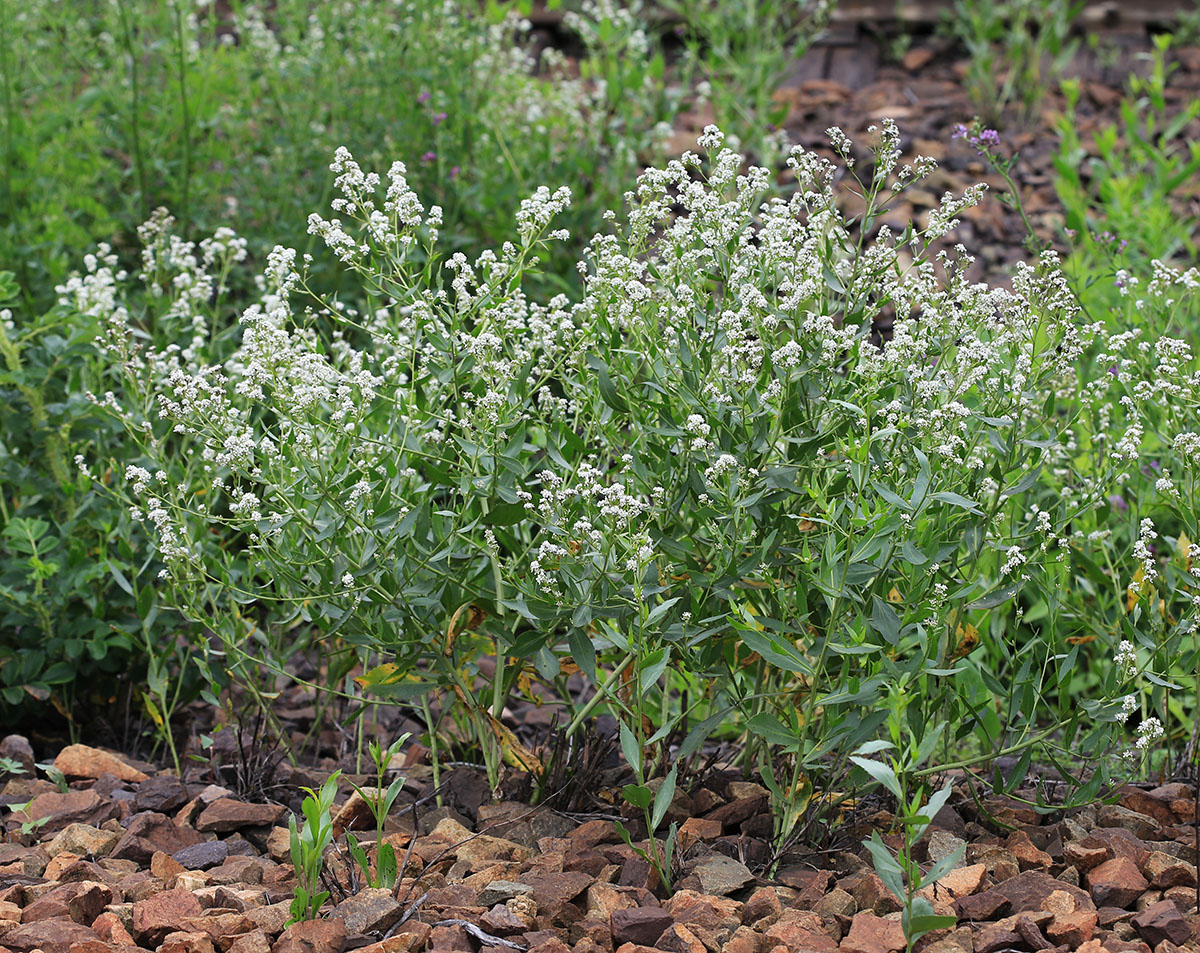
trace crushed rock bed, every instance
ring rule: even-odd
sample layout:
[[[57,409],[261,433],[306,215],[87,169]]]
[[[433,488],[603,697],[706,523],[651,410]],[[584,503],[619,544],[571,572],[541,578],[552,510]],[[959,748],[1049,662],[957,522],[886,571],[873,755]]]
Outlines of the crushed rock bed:
[[[23,813],[5,811],[6,837],[0,845],[0,949],[21,953],[281,953],[455,951],[746,953],[892,953],[904,948],[897,902],[874,874],[857,840],[874,826],[886,832],[891,816],[884,812],[850,822],[849,847],[787,857],[773,880],[760,871],[771,823],[765,790],[750,781],[725,781],[678,793],[671,812],[680,823],[678,879],[671,897],[659,887],[649,865],[620,841],[614,818],[579,819],[513,802],[470,805],[448,793],[445,806],[434,808],[429,790],[406,792],[408,806],[390,817],[385,836],[408,862],[395,891],[359,889],[338,857],[326,860],[338,883],[324,919],[285,927],[293,887],[286,805],[246,803],[218,785],[193,784],[98,749],[73,744],[55,762],[71,782],[67,792],[30,774],[9,777],[0,793],[0,805],[29,804]],[[1016,800],[988,798],[981,809],[967,796],[958,796],[940,813],[922,845],[921,861],[933,862],[966,844],[962,864],[927,892],[937,912],[957,915],[958,927],[925,936],[916,947],[929,953],[996,953],[1049,950],[1121,953],[1163,953],[1200,948],[1194,789],[1175,782],[1151,789],[1124,787],[1117,802],[1044,817]],[[361,800],[341,796],[335,827],[362,827]],[[29,748],[11,735],[0,746],[9,755]]]

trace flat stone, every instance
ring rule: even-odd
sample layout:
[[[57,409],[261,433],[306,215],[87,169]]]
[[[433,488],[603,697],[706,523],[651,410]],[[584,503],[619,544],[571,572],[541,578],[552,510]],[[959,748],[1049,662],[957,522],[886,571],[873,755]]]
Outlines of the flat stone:
[[[69,953],[73,944],[99,940],[97,934],[87,927],[70,920],[56,919],[20,925],[3,935],[3,946],[13,953],[32,953],[37,950],[47,953]]]
[[[43,847],[48,855],[54,857],[63,852],[69,852],[80,857],[96,858],[107,856],[112,850],[120,838],[119,834],[106,830],[102,830],[87,824],[76,823],[68,825]]]
[[[785,950],[808,953],[838,953],[838,942],[825,931],[821,918],[812,913],[795,910],[785,910],[780,919],[765,932],[766,940],[762,947],[763,951],[782,946]]]
[[[690,890],[680,889],[664,904],[664,908],[674,921],[690,926],[714,930],[724,926],[737,924],[743,922],[743,915],[746,907],[743,903],[727,898],[709,895]]]
[[[263,930],[255,929],[233,939],[224,953],[271,953],[271,944]]]
[[[935,884],[931,884],[918,890],[918,895],[930,900],[958,900],[976,893],[981,889],[987,868],[981,863],[951,870]]]
[[[701,859],[689,872],[697,878],[701,892],[717,896],[727,896],[755,882],[755,877],[745,864],[723,854],[713,853]]]
[[[993,893],[1009,899],[1012,914],[1043,910],[1046,899],[1056,891],[1064,891],[1076,899],[1076,909],[1094,909],[1092,898],[1083,890],[1055,878],[1044,872],[1031,870],[1019,874],[979,895]]]
[[[499,880],[494,880],[481,890],[478,896],[478,904],[489,908],[497,904],[503,903],[517,896],[533,894],[533,888],[529,885],[513,881]]]
[[[1180,946],[1192,937],[1191,927],[1171,900],[1162,900],[1150,906],[1133,917],[1131,921],[1133,928],[1142,939],[1153,948],[1165,940]]]
[[[390,890],[385,888],[365,888],[335,906],[334,916],[343,918],[347,933],[382,934],[401,919],[405,908],[393,898]]]
[[[1017,859],[1020,870],[1028,870],[1033,869],[1048,870],[1054,862],[1049,854],[1039,849],[1030,838],[1027,832],[1018,830],[1011,833],[1005,842],[1005,846]]]
[[[202,833],[215,832],[219,833],[237,830],[248,827],[272,827],[287,810],[283,805],[247,803],[230,798],[220,798],[204,808],[196,822],[196,829]]]
[[[202,837],[192,828],[175,824],[168,816],[155,812],[142,812],[131,817],[126,828],[126,832],[111,853],[112,858],[133,860],[141,865],[148,865],[156,849],[171,855],[184,848],[202,842]]]
[[[1074,949],[1091,939],[1097,925],[1097,914],[1092,911],[1080,911],[1070,913],[1056,914],[1053,921],[1046,927],[1045,935],[1054,944]]]
[[[21,921],[27,923],[64,917],[86,926],[91,926],[93,922],[115,898],[113,890],[105,884],[90,882],[67,883],[55,887],[25,907],[21,914]]]
[[[162,813],[178,810],[188,801],[187,789],[178,778],[168,775],[157,775],[140,783],[135,791],[134,804],[136,811],[154,811]]]
[[[181,865],[184,869],[193,871],[206,870],[223,864],[229,856],[229,847],[225,841],[218,840],[198,843],[181,849],[171,855],[174,861]]]
[[[159,947],[157,953],[217,953],[216,948],[211,938],[207,934],[181,931],[175,931],[166,936]]]
[[[861,912],[852,917],[849,934],[841,941],[840,948],[843,953],[893,953],[905,949],[906,942],[901,924],[898,920],[885,919],[868,912]]]
[[[1152,887],[1164,890],[1176,886],[1195,887],[1197,882],[1197,871],[1195,866],[1165,852],[1151,849],[1141,867],[1142,873],[1149,881]]]
[[[632,943],[653,947],[661,935],[674,921],[670,913],[659,907],[636,907],[628,909],[614,911],[610,918],[610,928],[614,944]]]
[[[1128,907],[1150,886],[1139,870],[1137,864],[1128,857],[1118,856],[1100,865],[1089,872],[1086,879],[1093,899],[1097,906],[1105,906]]]
[[[19,820],[37,821],[43,818],[49,819],[39,827],[39,835],[44,836],[59,831],[73,823],[82,823],[99,828],[104,821],[118,817],[120,811],[115,803],[92,790],[62,792],[54,792],[37,795],[23,812],[14,816]]]
[[[960,851],[965,851],[966,843],[963,839],[945,830],[935,829],[929,835],[927,846],[927,853],[930,863],[936,863]]]
[[[54,766],[68,778],[85,778],[96,779],[108,774],[122,781],[135,783],[145,781],[148,775],[130,765],[116,755],[103,750],[80,744],[73,744],[62,749],[55,759]]]
[[[1105,828],[1120,828],[1128,831],[1142,841],[1154,838],[1163,825],[1151,817],[1117,804],[1105,804],[1100,806],[1098,814],[1098,826]]]
[[[813,905],[812,910],[820,916],[850,917],[858,912],[858,904],[854,897],[842,888],[835,887]]]
[[[184,889],[175,889],[160,892],[146,899],[134,903],[132,912],[131,931],[137,941],[144,945],[156,946],[186,918],[201,916],[202,910],[199,902],[192,893]]]
[[[341,953],[345,950],[347,933],[345,923],[340,919],[321,919],[298,922],[287,928],[271,948],[271,953]]]

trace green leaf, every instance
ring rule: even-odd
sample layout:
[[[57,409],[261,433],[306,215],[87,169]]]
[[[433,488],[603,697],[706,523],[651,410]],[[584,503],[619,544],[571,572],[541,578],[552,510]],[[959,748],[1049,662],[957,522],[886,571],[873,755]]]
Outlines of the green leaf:
[[[976,502],[966,497],[959,494],[947,491],[942,491],[933,494],[932,499],[966,510],[977,515],[984,515],[982,510],[980,510]]]
[[[642,785],[629,784],[622,787],[622,793],[627,802],[642,810],[646,810],[650,808],[654,798],[654,794],[648,786]]]
[[[774,715],[768,712],[762,712],[750,718],[746,725],[753,733],[765,739],[768,743],[782,746],[786,748],[797,748],[800,740],[795,731],[790,730]]]
[[[662,821],[673,800],[676,788],[676,779],[678,763],[672,768],[655,794],[651,819],[651,835],[658,828]]]
[[[903,800],[901,789],[894,770],[891,766],[875,760],[851,755],[851,760],[865,771],[876,781],[882,785],[899,800]]]
[[[894,646],[898,643],[901,627],[901,620],[893,607],[877,595],[872,595],[873,605],[871,619],[872,628],[876,631],[890,644]]]

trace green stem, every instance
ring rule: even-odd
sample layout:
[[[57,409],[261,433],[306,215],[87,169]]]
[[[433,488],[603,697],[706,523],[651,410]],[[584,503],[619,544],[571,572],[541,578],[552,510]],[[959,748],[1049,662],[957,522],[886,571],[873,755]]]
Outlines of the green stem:
[[[148,193],[145,166],[142,149],[140,120],[141,108],[140,88],[137,52],[134,48],[132,29],[130,25],[126,0],[115,0],[121,25],[122,41],[128,59],[131,88],[130,117],[134,169],[138,184],[140,216],[143,220],[148,218]]]
[[[184,44],[184,26],[182,9],[180,0],[175,0],[173,5],[175,17],[176,35],[176,44],[183,152],[183,169],[180,208],[180,223],[185,227],[190,226],[189,201],[190,182],[192,163],[190,118],[187,88],[186,54]]]

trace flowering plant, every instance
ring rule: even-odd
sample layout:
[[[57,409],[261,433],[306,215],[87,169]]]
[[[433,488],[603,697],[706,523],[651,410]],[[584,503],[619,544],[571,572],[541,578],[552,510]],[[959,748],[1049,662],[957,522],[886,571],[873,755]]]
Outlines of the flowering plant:
[[[859,211],[844,214],[833,193],[836,164],[798,148],[787,159],[789,197],[774,196],[770,171],[746,166],[711,127],[695,152],[644,173],[580,265],[583,295],[535,304],[523,288],[571,195],[542,187],[520,206],[514,240],[475,259],[436,256],[441,210],[421,204],[399,162],[382,178],[337,151],[335,217],[310,216],[308,228],[360,282],[357,301],[319,295],[309,284],[309,258],[278,246],[234,335],[212,334],[193,289],[239,254],[231,236],[217,236],[197,257],[160,216],[147,229],[143,283],[162,290],[157,310],[186,344],[147,348],[115,290],[121,283],[102,260],[70,287],[77,307],[105,310],[102,349],[124,394],[96,398],[125,424],[136,448],[122,462],[135,518],[152,526],[165,598],[217,636],[202,647],[210,680],[254,684],[264,702],[289,653],[315,640],[346,657],[359,679],[329,688],[403,699],[452,692],[496,782],[502,762],[539,767],[502,721],[506,697],[531,674],[555,682],[576,665],[597,691],[572,723],[602,702],[621,718],[623,749],[639,766],[639,793],[676,725],[692,729],[686,748],[732,716],[751,733],[747,764],[760,768],[780,802],[778,838],[785,841],[809,805],[815,775],[864,770],[849,757],[887,732],[912,751],[910,780],[1012,754],[1050,758],[1069,776],[1118,737],[1128,679],[1108,677],[1082,705],[1057,691],[1079,663],[1086,597],[1104,535],[1089,531],[1134,468],[1152,427],[1176,448],[1179,505],[1194,518],[1193,449],[1180,420],[1200,383],[1184,343],[1163,337],[1153,349],[1082,320],[1052,251],[1016,269],[1010,290],[969,283],[967,252],[929,254],[983,189],[946,196],[925,222],[897,234],[876,222],[893,197],[931,172],[933,160],[901,164],[898,130],[884,121],[868,172],[858,179],[850,143],[837,128],[829,136],[858,187]],[[1160,303],[1191,290],[1196,277],[1162,269],[1153,282]],[[1174,398],[1159,402],[1141,384],[1150,351]],[[1139,587],[1159,564],[1144,529]],[[1087,377],[1099,354],[1119,372]],[[1080,797],[1091,796],[1106,779],[1102,763]],[[481,655],[495,657],[494,675],[480,677]],[[1110,624],[1091,630],[1116,644]]]

